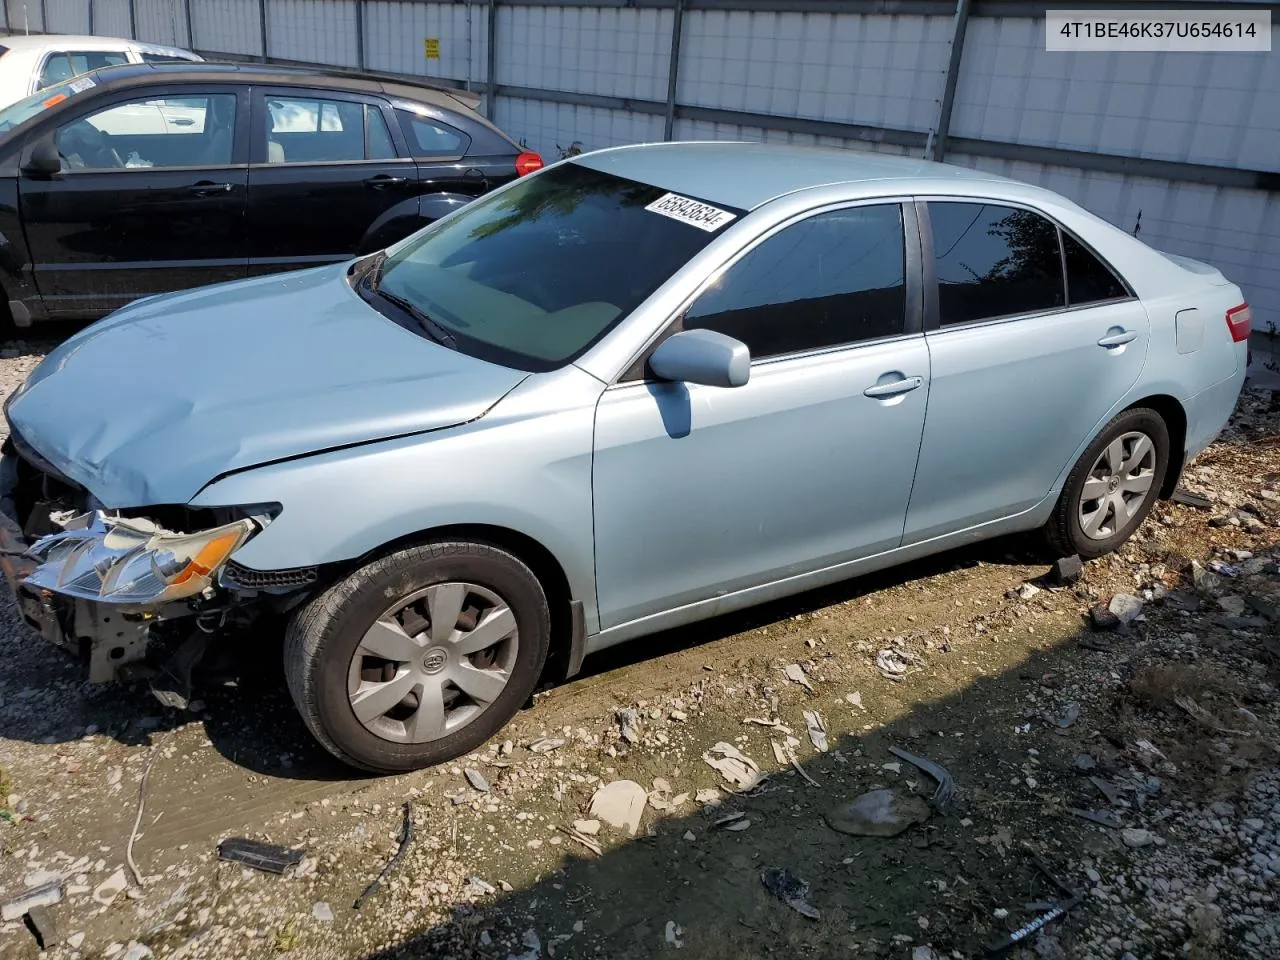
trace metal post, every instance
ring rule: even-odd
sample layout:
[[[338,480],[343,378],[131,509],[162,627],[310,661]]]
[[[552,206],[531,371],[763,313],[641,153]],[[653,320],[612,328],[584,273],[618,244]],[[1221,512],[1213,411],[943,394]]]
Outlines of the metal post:
[[[267,0],[259,0],[260,25],[262,49],[262,59],[264,63],[267,60],[268,52],[268,31]]]
[[[196,48],[193,25],[192,4],[192,0],[184,0],[184,9],[187,37],[187,48],[193,50]]]
[[[95,6],[94,0],[88,0],[88,34],[93,35],[95,31],[94,26],[95,16],[94,18]]]
[[[136,0],[129,0],[128,6],[130,37],[135,40],[138,39],[137,30],[137,19]]]
[[[357,60],[358,68],[363,71],[366,67],[365,33],[366,25],[366,5],[365,0],[357,0],[356,7],[356,26]]]
[[[668,86],[664,126],[664,141],[672,141],[673,135],[678,79],[678,73],[682,34],[684,0],[675,0],[674,6],[668,76]]]
[[[496,116],[496,100],[497,82],[496,73],[497,53],[496,49],[497,29],[497,0],[488,0],[487,48],[487,63],[486,84],[487,88],[486,109],[486,117],[492,121]]]
[[[970,8],[970,0],[957,0],[954,27],[948,67],[938,121],[936,135],[933,140],[929,158],[938,161],[944,160],[954,102],[954,97],[959,75]]]
[[[49,33],[47,0],[41,0],[40,4],[41,16],[41,28],[43,33]]]

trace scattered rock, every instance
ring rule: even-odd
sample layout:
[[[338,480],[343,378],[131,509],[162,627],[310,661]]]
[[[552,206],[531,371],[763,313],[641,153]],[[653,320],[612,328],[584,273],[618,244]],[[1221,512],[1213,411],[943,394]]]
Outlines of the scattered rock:
[[[528,749],[532,752],[538,754],[545,754],[564,746],[566,741],[562,738],[543,737],[535,740],[530,743]]]
[[[138,943],[131,943],[120,960],[153,960],[154,956],[153,952],[148,946]]]
[[[1016,589],[1015,593],[1018,598],[1024,600],[1031,599],[1042,590],[1030,583],[1024,583]]]
[[[926,822],[932,812],[928,803],[918,796],[895,789],[883,788],[864,793],[852,801],[828,813],[825,820],[831,827],[839,832],[857,836],[895,837],[914,824]]]
[[[1062,586],[1074,585],[1083,577],[1083,568],[1081,560],[1077,554],[1068,557],[1060,558],[1055,562],[1050,572],[1050,579],[1052,583]]]
[[[761,882],[768,891],[784,903],[806,918],[817,920],[821,919],[821,912],[808,903],[809,885],[784,869],[770,867],[761,873]]]
[[[865,709],[863,705],[861,693],[856,691],[845,695],[845,700],[853,706],[859,709]]]
[[[322,901],[314,903],[312,909],[313,917],[318,921],[327,923],[332,921],[334,917],[331,907],[327,902]]]
[[[1155,837],[1150,831],[1140,828],[1124,828],[1121,833],[1121,837],[1124,844],[1131,848],[1140,848],[1145,847],[1154,842]]]
[[[637,832],[647,799],[646,792],[638,783],[630,780],[619,780],[610,783],[598,789],[592,797],[589,809],[590,816],[618,829],[625,830],[633,837]]]
[[[1073,701],[1068,703],[1062,716],[1056,722],[1058,727],[1064,729],[1068,728],[1074,724],[1080,715],[1081,707],[1079,702]]]
[[[1109,611],[1117,617],[1121,624],[1127,625],[1142,616],[1143,603],[1138,597],[1124,593],[1119,593],[1113,597],[1108,607]]]
[[[1088,772],[1094,770],[1097,764],[1094,758],[1088,754],[1078,754],[1074,761],[1074,768],[1083,772]]]
[[[877,654],[875,660],[877,668],[886,676],[892,679],[900,677],[908,671],[909,664],[904,654],[897,650],[891,649],[882,649]]]
[[[683,932],[681,927],[669,920],[666,924],[665,931],[665,942],[677,949],[683,947],[683,942],[680,938]]]
[[[27,918],[34,931],[41,950],[48,950],[62,942],[62,935],[56,919],[50,907],[44,905],[32,906],[27,914]]]
[[[73,950],[79,950],[85,939],[85,933],[81,931],[77,931],[66,938],[66,944]]]
[[[930,946],[925,945],[923,946],[917,946],[913,948],[911,960],[945,960],[945,958]]]
[[[1194,588],[1202,594],[1214,595],[1221,592],[1222,584],[1221,578],[1205,569],[1199,562],[1193,560],[1191,564],[1191,577]]]
[[[1090,610],[1089,614],[1092,628],[1097,631],[1113,631],[1119,628],[1122,622],[1118,616],[1110,611],[1108,607],[1101,604],[1096,604]]]
[[[580,819],[573,822],[573,827],[577,832],[586,836],[595,836],[599,833],[601,824],[599,820],[584,820]]]
[[[633,709],[627,708],[615,711],[615,719],[620,729],[620,737],[629,744],[636,744],[639,739],[638,727],[639,723],[639,713]]]
[[[1218,598],[1218,605],[1225,612],[1231,616],[1240,618],[1243,614],[1246,606],[1246,602],[1244,597],[1237,595],[1229,595]]]
[[[477,770],[473,768],[465,768],[464,775],[469,784],[477,791],[485,793],[489,792],[490,788],[488,783],[484,776]]]

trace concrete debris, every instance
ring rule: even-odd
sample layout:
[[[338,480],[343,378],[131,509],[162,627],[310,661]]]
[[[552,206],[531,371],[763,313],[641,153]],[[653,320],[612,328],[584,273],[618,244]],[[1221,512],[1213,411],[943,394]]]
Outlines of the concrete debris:
[[[131,942],[120,960],[153,960],[154,954],[152,950],[146,945],[134,942]]]
[[[331,907],[327,902],[320,901],[313,904],[312,909],[313,916],[317,921],[327,923],[333,921],[334,917]]]
[[[599,834],[601,825],[599,820],[589,819],[580,819],[573,822],[573,829],[579,833],[588,836],[595,836]]]
[[[820,752],[827,752],[828,747],[826,726],[820,714],[816,711],[803,711],[803,716],[805,720],[809,738],[814,747]]]
[[[820,911],[808,903],[809,885],[792,874],[788,870],[770,867],[762,872],[761,880],[766,889],[778,899],[806,918],[817,920],[821,919]]]
[[[464,892],[476,896],[487,896],[496,893],[496,888],[478,876],[469,876],[464,883]]]
[[[1090,619],[1092,628],[1097,631],[1115,631],[1122,625],[1121,619],[1107,607],[1101,604],[1096,604],[1090,610]]]
[[[62,934],[56,918],[50,907],[44,905],[32,906],[27,914],[27,919],[33,929],[39,946],[42,951],[46,951],[62,942]]]
[[[909,663],[904,654],[894,649],[882,649],[877,654],[875,660],[877,668],[889,679],[897,679],[906,673],[909,667]]]
[[[1124,593],[1114,595],[1107,609],[1118,618],[1122,625],[1126,625],[1142,617],[1143,603],[1138,597]]]
[[[739,789],[745,791],[754,788],[762,779],[758,765],[748,757],[731,744],[722,741],[714,745],[708,752],[703,754],[703,760],[721,773],[723,777]]]
[[[896,789],[882,788],[870,791],[827,813],[826,822],[836,831],[856,836],[894,837],[913,825],[925,822],[931,814],[930,806],[918,796]]]
[[[1121,837],[1125,846],[1132,848],[1141,848],[1149,845],[1153,843],[1155,839],[1154,835],[1148,830],[1139,828],[1124,828],[1121,833]]]
[[[464,775],[469,784],[477,791],[485,793],[489,792],[490,788],[488,783],[484,776],[477,770],[473,768],[465,768]]]
[[[1068,557],[1060,558],[1055,562],[1049,573],[1050,581],[1056,585],[1063,586],[1070,586],[1080,581],[1083,576],[1083,568],[1081,560],[1077,554]]]
[[[73,950],[79,950],[84,942],[86,935],[83,931],[77,931],[66,938],[66,944]]]
[[[117,868],[107,879],[103,881],[93,890],[92,897],[94,901],[104,906],[109,905],[127,888],[127,880],[123,868]]]
[[[787,679],[804,687],[810,692],[814,692],[814,688],[808,679],[802,667],[797,663],[793,663],[786,666],[783,672]]]
[[[721,791],[715,788],[704,788],[696,791],[695,796],[695,801],[700,804],[710,806],[718,805],[722,799],[722,795]]]
[[[1229,615],[1235,617],[1241,617],[1246,609],[1246,602],[1244,597],[1237,595],[1226,595],[1218,598],[1218,604],[1221,609]]]
[[[863,705],[861,693],[856,691],[845,695],[845,700],[857,709],[865,709]]]
[[[590,801],[589,815],[619,830],[624,830],[633,837],[638,830],[641,818],[647,802],[646,791],[637,783],[630,780],[618,780],[605,785],[597,790]]]
[[[55,905],[63,901],[64,893],[62,881],[57,878],[29,888],[22,893],[0,905],[0,919],[7,922],[21,918],[34,908]]]
[[[1028,600],[1041,592],[1041,589],[1030,583],[1024,583],[1015,590],[1015,596],[1019,599]]]
[[[673,921],[668,920],[666,924],[665,929],[665,942],[677,949],[681,948],[683,944],[681,937],[683,933],[682,928]]]
[[[639,738],[638,728],[640,719],[638,711],[628,708],[616,711],[615,719],[620,729],[620,737],[629,744],[634,744],[638,742]]]
[[[1059,728],[1066,729],[1070,727],[1075,723],[1079,716],[1081,711],[1081,704],[1075,700],[1067,704],[1063,714],[1056,722]]]

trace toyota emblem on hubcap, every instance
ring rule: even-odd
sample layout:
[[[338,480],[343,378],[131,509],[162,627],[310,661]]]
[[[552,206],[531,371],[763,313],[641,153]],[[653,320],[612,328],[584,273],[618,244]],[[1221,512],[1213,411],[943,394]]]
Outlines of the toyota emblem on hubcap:
[[[423,668],[426,673],[433,674],[438,672],[443,669],[447,661],[447,655],[444,649],[440,648],[434,648],[425,655],[423,662]]]

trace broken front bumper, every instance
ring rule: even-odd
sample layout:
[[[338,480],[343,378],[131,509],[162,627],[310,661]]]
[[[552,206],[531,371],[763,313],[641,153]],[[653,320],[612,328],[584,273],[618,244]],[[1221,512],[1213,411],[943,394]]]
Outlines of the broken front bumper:
[[[151,627],[160,617],[156,612],[122,610],[115,605],[99,604],[84,599],[62,596],[49,589],[29,585],[25,581],[37,570],[38,562],[24,555],[29,547],[15,521],[0,513],[0,565],[22,619],[43,638],[88,665],[88,679],[92,682],[105,683],[115,681],[121,668],[142,660],[147,651]]]

